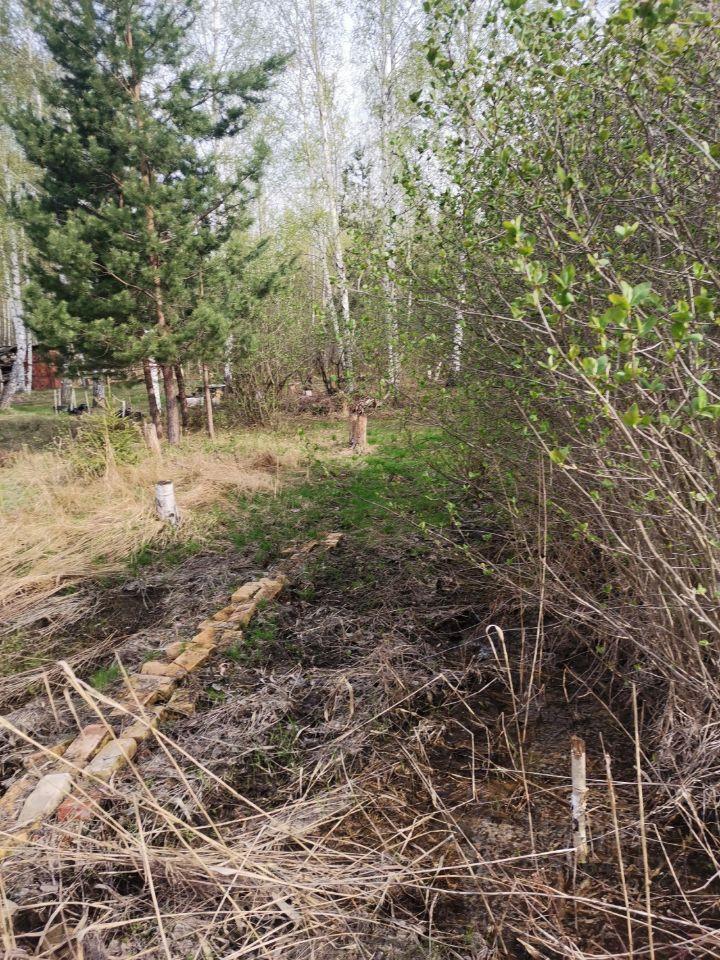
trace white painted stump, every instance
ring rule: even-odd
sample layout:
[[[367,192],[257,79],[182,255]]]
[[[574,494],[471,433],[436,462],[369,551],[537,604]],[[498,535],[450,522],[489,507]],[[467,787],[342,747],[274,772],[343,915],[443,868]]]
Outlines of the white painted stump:
[[[180,514],[176,503],[173,482],[165,480],[157,483],[155,488],[156,510],[158,518],[163,521],[169,523],[173,526],[177,526],[180,520]]]

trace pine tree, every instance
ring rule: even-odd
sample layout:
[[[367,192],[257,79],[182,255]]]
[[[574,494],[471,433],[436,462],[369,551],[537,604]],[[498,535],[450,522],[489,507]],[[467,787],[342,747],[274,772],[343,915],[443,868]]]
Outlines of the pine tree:
[[[258,104],[283,60],[277,56],[246,69],[221,72],[208,67],[192,55],[191,31],[198,4],[186,0],[28,0],[34,26],[53,59],[57,70],[44,83],[45,114],[41,117],[24,111],[13,114],[9,120],[28,158],[43,170],[41,189],[20,208],[20,215],[35,248],[28,298],[32,323],[47,346],[58,348],[83,369],[116,369],[153,358],[158,361],[164,386],[168,441],[178,442],[180,431],[175,370],[188,351],[187,321],[197,304],[203,262],[220,247],[245,213],[250,187],[260,175],[262,151],[255,151],[249,162],[230,171],[214,162],[214,145],[239,133],[247,123],[248,108]]]

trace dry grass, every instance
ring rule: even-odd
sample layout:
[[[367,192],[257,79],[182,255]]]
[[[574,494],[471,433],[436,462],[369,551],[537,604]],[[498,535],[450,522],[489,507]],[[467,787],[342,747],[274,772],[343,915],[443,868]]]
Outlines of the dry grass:
[[[0,633],[26,629],[42,617],[55,623],[70,622],[82,611],[83,597],[74,591],[85,580],[121,573],[132,554],[158,537],[193,538],[201,541],[209,536],[214,521],[210,511],[232,495],[262,491],[275,492],[289,474],[297,471],[308,456],[308,443],[298,436],[256,432],[222,440],[213,448],[200,437],[191,437],[176,449],[166,449],[162,462],[144,454],[137,464],[108,463],[104,477],[87,477],[77,472],[63,448],[42,452],[21,452],[13,456],[0,472],[0,524],[4,533],[0,545]],[[160,479],[173,479],[184,521],[178,533],[164,530],[154,515],[154,483]]]
[[[544,675],[542,699],[527,667],[536,658],[531,639],[525,648],[514,629],[488,631],[486,615],[467,623],[467,602],[478,593],[473,586],[436,589],[438,571],[448,574],[450,558],[437,549],[430,558],[398,561],[399,546],[375,537],[371,549],[357,550],[350,539],[325,563],[299,571],[284,600],[260,615],[243,648],[217,655],[194,676],[197,714],[163,723],[110,785],[105,786],[93,822],[57,822],[25,839],[9,828],[14,850],[0,872],[0,908],[16,915],[0,934],[7,958],[162,960],[251,958],[257,960],[500,960],[504,958],[607,960],[650,957],[648,931],[652,925],[655,960],[717,960],[717,896],[710,865],[718,861],[712,826],[693,812],[679,782],[674,799],[666,796],[631,715],[615,715],[570,674]],[[65,666],[53,732],[19,734],[11,749],[23,756],[110,712],[120,691],[99,692]],[[572,868],[569,736],[575,731],[587,740],[591,862]],[[116,651],[130,670],[131,650]],[[501,621],[518,623],[508,607]],[[674,827],[665,823],[672,802]],[[647,804],[639,805],[640,780]]]
[[[419,649],[392,642],[379,654],[339,668],[276,675],[276,693],[312,689],[318,709],[331,719],[318,727],[325,734],[274,783],[272,797],[254,798],[210,756],[209,739],[221,729],[218,710],[188,722],[175,735],[157,730],[121,779],[106,788],[92,824],[54,823],[20,843],[3,869],[6,891],[0,890],[0,908],[17,919],[0,936],[8,957],[45,956],[80,957],[167,960],[210,957],[286,960],[370,960],[492,960],[512,956],[607,960],[648,954],[644,933],[650,916],[659,943],[657,958],[715,958],[712,894],[684,888],[676,875],[654,876],[651,914],[644,907],[638,849],[642,817],[633,801],[632,783],[622,778],[613,785],[622,798],[622,823],[607,803],[603,779],[591,778],[594,865],[577,875],[568,866],[569,817],[562,802],[570,789],[565,742],[535,758],[536,769],[525,769],[501,749],[509,715],[485,744],[478,735],[470,756],[456,734],[469,731],[477,701],[468,690],[469,669],[436,671],[436,663],[417,671]],[[271,750],[278,717],[268,718],[267,695],[234,705],[257,748]],[[90,688],[67,669],[68,687],[91,719],[101,720],[118,703]],[[631,898],[624,903],[617,887],[611,840],[613,820],[628,863],[633,863]],[[530,815],[522,799],[529,792],[536,815],[542,807],[549,822],[533,851],[522,821]],[[358,693],[357,709],[336,709],[339,679]],[[485,665],[485,683],[502,682],[504,665]],[[232,735],[245,767],[254,756]],[[502,814],[493,798],[496,785],[503,785]],[[223,764],[238,763],[236,753],[226,745]],[[635,936],[635,951],[624,942],[625,925]],[[32,736],[20,736],[28,750],[39,746]],[[426,696],[433,690],[434,715],[428,715]],[[658,834],[652,858],[663,858]],[[464,707],[462,724],[453,724],[459,706]],[[674,902],[678,890],[689,912]]]

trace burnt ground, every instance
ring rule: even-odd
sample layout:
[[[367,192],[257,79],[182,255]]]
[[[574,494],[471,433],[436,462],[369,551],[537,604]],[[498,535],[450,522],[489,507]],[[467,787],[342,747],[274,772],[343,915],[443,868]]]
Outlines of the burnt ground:
[[[641,955],[649,949],[631,719],[628,694],[614,689],[611,712],[604,679],[591,672],[582,652],[558,641],[548,624],[543,659],[529,684],[536,632],[530,611],[519,609],[451,545],[359,505],[373,502],[373,477],[342,474],[335,483],[298,489],[267,512],[245,504],[243,535],[230,527],[224,548],[152,563],[123,584],[99,591],[94,615],[74,637],[75,672],[108,697],[120,691],[116,658],[130,671],[171,640],[190,638],[197,623],[222,606],[235,585],[272,569],[283,545],[323,528],[347,531],[339,547],[295,572],[285,592],[253,620],[240,643],[215,655],[188,682],[197,710],[164,722],[158,737],[142,744],[132,764],[104,791],[103,817],[80,827],[57,823],[12,856],[3,895],[16,905],[11,956],[159,958],[372,958],[376,960]],[[684,960],[717,924],[718,891],[696,836],[646,784],[648,867],[655,956]],[[1,754],[5,786],[21,774],[32,750],[28,737],[49,745],[94,716],[87,702],[68,690],[60,669],[50,677],[54,713],[43,688],[27,689],[8,717],[26,736],[6,739]],[[574,864],[571,847],[569,748],[572,734],[586,739],[592,850],[588,864]],[[402,469],[385,478],[397,509],[409,481]],[[612,757],[614,821],[602,752]],[[504,646],[491,624],[503,626]]]

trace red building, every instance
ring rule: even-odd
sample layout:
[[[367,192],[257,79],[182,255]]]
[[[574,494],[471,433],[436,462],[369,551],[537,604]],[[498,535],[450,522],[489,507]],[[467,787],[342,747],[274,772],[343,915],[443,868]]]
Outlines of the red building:
[[[44,352],[41,347],[35,346],[33,350],[32,363],[32,386],[34,390],[60,389],[60,381],[56,364],[54,361],[57,352],[51,351]]]
[[[60,382],[56,363],[57,351],[45,351],[40,345],[34,345],[30,356],[26,361],[26,381],[32,385],[32,389],[36,390],[59,389]],[[3,383],[6,379],[14,363],[16,350],[14,344],[0,345],[0,371]]]

